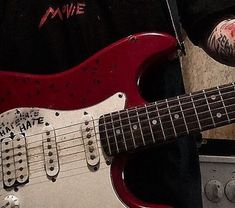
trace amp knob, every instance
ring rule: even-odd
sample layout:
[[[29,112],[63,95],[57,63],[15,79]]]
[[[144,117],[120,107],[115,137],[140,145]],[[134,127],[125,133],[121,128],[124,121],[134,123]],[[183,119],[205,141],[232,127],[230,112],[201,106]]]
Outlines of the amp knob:
[[[220,181],[216,180],[211,180],[206,184],[205,188],[205,192],[206,196],[208,199],[209,200],[213,202],[219,202],[221,198],[222,198],[224,193],[224,189],[222,183]]]
[[[225,189],[225,193],[229,201],[233,202],[234,204],[235,202],[235,180],[233,180],[229,181],[226,185]]]
[[[2,208],[18,208],[20,207],[19,200],[16,196],[12,195],[9,195],[5,197],[3,204],[1,207]]]

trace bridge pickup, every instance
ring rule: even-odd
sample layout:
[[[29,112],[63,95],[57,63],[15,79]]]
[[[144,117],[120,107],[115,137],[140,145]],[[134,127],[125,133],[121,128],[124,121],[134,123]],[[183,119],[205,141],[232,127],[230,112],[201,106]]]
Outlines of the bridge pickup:
[[[52,126],[48,126],[44,128],[43,139],[43,147],[44,157],[45,167],[46,173],[48,177],[54,177],[58,175],[60,167],[59,166],[59,161],[57,147],[56,141],[56,137],[54,129]]]
[[[13,139],[11,138],[3,138],[1,147],[2,159],[3,181],[5,187],[11,187],[15,185],[15,183],[22,184],[27,182],[29,178],[29,171],[27,154],[26,141],[25,136],[21,134],[17,135],[15,135]]]
[[[18,183],[22,184],[26,182],[28,180],[29,176],[29,170],[27,156],[26,141],[25,137],[21,134],[17,135],[13,138],[14,154],[15,169],[16,179]]]
[[[89,168],[93,170],[94,171],[96,171],[98,168],[100,160],[100,157],[97,142],[96,138],[95,125],[93,119],[91,115],[84,115],[82,119],[83,122],[81,126],[82,136],[83,141],[85,150],[86,160]]]

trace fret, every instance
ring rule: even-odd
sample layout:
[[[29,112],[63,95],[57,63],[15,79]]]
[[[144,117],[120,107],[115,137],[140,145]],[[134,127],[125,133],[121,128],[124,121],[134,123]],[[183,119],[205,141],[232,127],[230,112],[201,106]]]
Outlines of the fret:
[[[221,125],[221,122],[228,122],[228,118],[226,114],[226,109],[224,107],[224,103],[222,101],[222,96],[220,96],[221,92],[220,94],[217,87],[209,90],[205,90],[205,95],[208,102],[208,104],[210,107],[212,116],[215,124],[214,123],[214,127]]]
[[[168,110],[166,102],[162,101],[163,102],[157,102],[156,106],[158,110],[158,113],[161,126],[164,133],[164,137],[165,139],[170,137],[174,137],[175,135],[175,134],[172,122],[171,121],[171,117]]]
[[[168,109],[171,116],[174,128],[177,135],[177,136],[184,135],[185,135],[185,132],[187,132],[186,120],[185,122],[184,117],[183,111],[180,105],[179,98],[179,97],[175,98],[172,98],[168,99]]]
[[[192,102],[193,108],[194,109],[197,120],[198,121],[199,129],[202,130],[202,129],[198,115],[195,104],[194,105],[194,100],[191,93],[189,93],[190,98]]]
[[[210,115],[212,119],[213,126],[216,127],[215,120],[214,120],[210,105],[210,104],[207,98],[205,90],[201,91],[203,92],[205,98],[208,108]]]
[[[125,136],[123,129],[122,121],[121,118],[119,110],[117,113],[118,113],[119,119],[118,118],[121,129],[121,133],[122,131],[124,145],[126,150],[128,150]]]
[[[171,111],[169,106],[168,101],[169,100],[165,99],[167,106],[168,111],[170,116],[170,118],[172,125],[175,136],[176,138],[177,136],[177,135],[174,123],[172,118]]]
[[[229,121],[231,121],[235,119],[235,89],[234,91],[235,87],[233,82],[231,85],[227,85],[222,87],[220,87],[220,91],[225,105],[226,107],[227,113],[228,111]]]
[[[209,126],[214,126],[214,122],[212,114],[210,108],[209,104],[205,95],[204,91],[200,91],[200,92],[193,93],[191,94],[193,98],[194,103],[197,113],[198,118],[200,122],[201,128],[201,130],[203,130]]]
[[[163,136],[164,140],[166,140],[166,136],[164,131],[163,126],[160,115],[159,110],[157,104],[157,102],[155,102],[155,106],[156,106],[157,113],[159,120],[160,125]]]
[[[179,97],[179,101],[181,104],[182,111],[184,115],[185,120],[187,124],[187,128],[190,133],[193,132],[194,132],[200,129],[197,116],[196,117],[196,113],[194,109],[191,97],[188,95],[182,95],[180,96]]]
[[[102,117],[101,117],[100,121],[101,123],[103,117],[104,129],[102,132],[102,125],[100,125],[101,130],[100,132],[101,138],[101,142],[103,137],[104,132],[107,139],[109,146],[110,146],[111,154],[114,154],[119,153],[119,149],[116,138],[114,129],[113,122],[111,118],[111,114],[107,114]],[[104,147],[106,146],[104,143]]]
[[[109,154],[111,155],[112,153],[110,144],[109,140],[109,136],[108,135],[106,126],[105,121],[104,119],[101,119],[100,118],[99,123],[100,131],[99,129],[100,134],[104,132],[105,132],[107,144]],[[102,138],[100,138],[101,143],[103,143],[102,140]],[[103,145],[104,149],[106,146],[107,145]],[[103,118],[105,116],[101,117]]]
[[[144,146],[143,140],[142,137],[142,133],[140,123],[138,119],[138,117],[137,113],[136,108],[133,108],[128,111],[129,117],[131,119],[129,119],[133,135],[133,137],[135,141],[136,148],[138,148],[140,146]]]
[[[153,142],[155,143],[155,137],[153,131],[153,130],[150,119],[148,109],[146,105],[145,104],[145,109],[147,117],[148,122],[150,127],[151,134]]]
[[[118,153],[120,152],[119,147],[118,145],[116,136],[115,131],[113,124],[113,120],[111,114],[110,112],[109,117],[105,117],[105,119],[110,118],[108,119],[109,121],[108,125],[106,125],[107,129],[107,131],[109,138],[113,138],[113,142],[110,144],[114,143],[116,147]]]
[[[123,136],[125,144],[127,150],[130,149],[134,149],[135,147],[135,143],[134,138],[131,127],[129,120],[128,110],[123,110],[119,112],[120,123],[121,125],[122,130],[124,137]]]
[[[129,128],[130,126],[130,130],[132,137],[132,139],[134,146],[135,149],[137,147],[135,142],[134,135],[132,130],[130,118],[129,114],[129,110],[127,108],[126,113],[128,118]]]
[[[114,112],[110,114],[111,119],[113,127],[113,132],[115,140],[116,143],[118,148],[118,152],[122,152],[127,149],[125,145],[124,139],[124,135],[122,130],[119,116],[118,112]]]
[[[179,103],[180,110],[182,114],[181,113],[185,126],[185,128],[188,135],[189,133],[189,131],[186,121],[183,109],[182,110],[182,105],[180,99],[179,95],[178,97],[177,95],[178,105]],[[184,132],[183,130],[182,132]]]
[[[146,145],[146,144],[143,132],[143,128],[140,121],[140,117],[138,116],[140,116],[138,110],[136,106],[135,110],[136,110],[138,122],[140,127],[140,131],[144,146]]]
[[[146,111],[148,112],[148,115],[152,131],[154,135],[154,138],[155,142],[163,140],[164,136],[164,133],[162,128],[161,127],[160,120],[156,110],[156,106],[155,103],[153,103],[146,106],[147,107]]]
[[[154,140],[154,137],[151,127],[148,115],[146,111],[146,106],[142,107],[137,108],[137,112],[141,126],[141,130],[143,135],[143,141],[144,145],[148,144],[152,144]]]
[[[231,121],[229,117],[228,112],[225,105],[224,100],[221,93],[219,85],[217,88],[219,93],[220,98],[222,102],[222,104],[224,108],[227,119],[230,124],[231,122]]]
[[[199,119],[201,127],[201,130],[203,130],[207,128],[209,126],[215,126],[215,125],[211,111],[209,104],[205,95],[204,91],[199,91],[201,92],[192,93],[192,95],[194,103],[197,113],[197,115]]]

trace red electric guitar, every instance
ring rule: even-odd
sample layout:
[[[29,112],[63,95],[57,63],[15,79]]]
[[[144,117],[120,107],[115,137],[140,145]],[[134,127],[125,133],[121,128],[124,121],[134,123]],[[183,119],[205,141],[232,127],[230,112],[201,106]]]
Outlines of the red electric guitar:
[[[232,123],[235,117],[235,99],[234,84],[219,87],[148,104],[140,96],[137,83],[142,71],[153,60],[160,63],[173,56],[176,50],[176,42],[174,38],[165,34],[148,33],[135,35],[125,38],[104,49],[90,58],[80,65],[61,73],[50,75],[38,75],[4,72],[0,72],[0,126],[1,148],[0,197],[1,207],[44,208],[55,208],[74,207],[91,208],[95,207],[106,208],[128,207],[135,208],[170,208],[166,205],[149,204],[138,199],[128,190],[123,179],[123,171],[126,161],[121,153],[138,150],[143,147],[147,148],[178,137]]]

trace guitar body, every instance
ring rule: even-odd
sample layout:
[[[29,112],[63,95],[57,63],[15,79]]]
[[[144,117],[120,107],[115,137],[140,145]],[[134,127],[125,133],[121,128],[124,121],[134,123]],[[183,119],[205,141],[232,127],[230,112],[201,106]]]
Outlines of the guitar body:
[[[148,33],[135,35],[125,38],[102,50],[78,66],[61,73],[49,75],[37,75],[8,72],[0,72],[0,137],[2,141],[2,158],[1,162],[2,170],[0,177],[0,205],[19,203],[21,208],[62,207],[137,207],[166,208],[170,206],[145,203],[134,197],[128,190],[122,178],[122,172],[125,165],[125,159],[121,156],[115,157],[111,165],[105,164],[110,158],[105,157],[101,147],[98,125],[98,120],[101,115],[146,103],[139,93],[138,81],[144,69],[153,61],[157,63],[172,57],[176,50],[176,42],[174,38],[165,34]],[[89,124],[93,130],[95,151],[96,158],[89,161],[89,149],[86,145],[86,127],[83,126],[87,119],[94,121]],[[18,170],[20,166],[18,157],[14,151],[5,151],[8,145],[17,145],[17,141],[25,144],[22,152],[25,156],[22,163],[25,167],[22,175]],[[6,167],[8,162],[3,159],[9,155],[15,166]],[[52,132],[52,141],[47,142],[47,131]],[[52,146],[52,156],[49,155],[48,145]],[[50,156],[53,160],[53,170],[50,169]],[[15,135],[19,135],[20,139],[15,139]],[[16,202],[10,201],[16,197]]]

